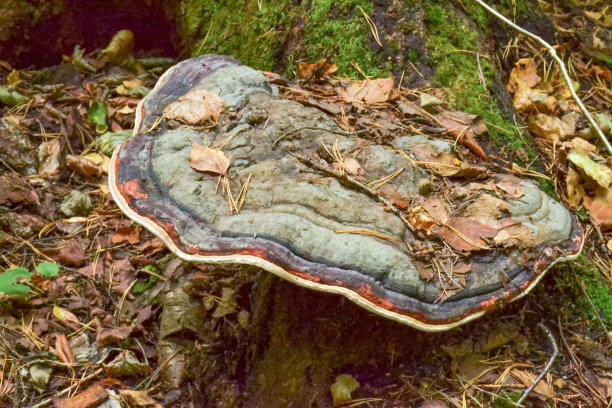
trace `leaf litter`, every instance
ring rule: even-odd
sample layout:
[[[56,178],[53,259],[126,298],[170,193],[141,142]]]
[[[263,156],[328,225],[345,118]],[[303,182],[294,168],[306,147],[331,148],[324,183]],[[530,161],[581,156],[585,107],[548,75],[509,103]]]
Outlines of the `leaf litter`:
[[[19,385],[6,367],[19,367],[21,356],[36,356],[45,341],[54,345],[54,353],[63,364],[84,358],[97,365],[75,368],[80,378],[88,378],[75,397],[54,400],[55,406],[74,406],[108,398],[112,384],[121,384],[119,393],[137,407],[163,400],[163,392],[154,386],[150,392],[131,390],[159,369],[179,387],[183,382],[188,361],[177,342],[184,331],[204,342],[208,332],[185,319],[180,327],[167,326],[171,319],[161,317],[163,336],[156,340],[160,328],[154,323],[163,311],[155,299],[170,298],[162,286],[169,278],[188,277],[190,295],[204,299],[196,308],[192,300],[175,300],[178,316],[209,315],[212,332],[221,331],[226,338],[245,340],[241,327],[248,327],[249,307],[240,288],[252,278],[228,277],[228,272],[209,269],[206,274],[171,257],[160,241],[126,221],[113,206],[107,192],[93,187],[103,183],[107,173],[104,156],[109,156],[116,145],[130,136],[135,104],[153,86],[161,71],[151,71],[136,79],[134,72],[143,73],[142,65],[131,55],[130,34],[120,33],[98,59],[77,49],[68,63],[100,76],[65,90],[69,103],[45,107],[46,92],[30,93],[35,87],[26,76],[13,75],[10,80],[29,96],[9,100],[11,106],[33,99],[29,111],[10,111],[23,125],[34,122],[34,113],[39,114],[46,134],[37,148],[37,174],[29,178],[22,174],[13,175],[12,190],[0,192],[0,200],[23,218],[38,217],[42,223],[30,222],[28,228],[11,229],[0,245],[4,256],[18,266],[16,250],[27,252],[26,268],[6,268],[3,275],[9,296],[27,296],[34,306],[18,317],[34,323],[29,330],[13,315],[4,320],[6,338],[17,340],[18,355],[5,353],[0,398],[11,399]],[[461,291],[472,268],[468,255],[493,245],[504,246],[536,245],[507,225],[507,209],[500,198],[519,198],[525,193],[513,178],[494,182],[489,175],[492,169],[484,145],[486,127],[479,117],[450,109],[442,97],[427,90],[399,92],[392,78],[351,82],[330,77],[336,71],[332,62],[302,65],[303,88],[309,92],[307,98],[287,90],[284,96],[309,105],[322,106],[355,134],[372,134],[367,143],[388,144],[397,133],[409,131],[430,138],[446,139],[455,145],[450,152],[432,151],[426,143],[404,152],[415,164],[431,171],[435,194],[423,194],[417,203],[385,190],[391,204],[401,210],[416,232],[441,238],[446,246],[416,241],[413,248],[421,279],[441,281],[440,303]],[[527,58],[511,77],[516,109],[525,114],[546,114],[532,126],[549,150],[551,145],[572,172],[557,180],[574,185],[572,204],[589,209],[594,221],[605,233],[612,218],[612,197],[608,197],[605,175],[610,162],[600,151],[568,144],[569,137],[586,129],[573,115],[572,103],[560,83],[546,79],[533,59]],[[538,371],[531,361],[542,361],[524,345],[533,334],[518,328],[487,324],[470,334],[454,334],[444,340],[451,360],[450,372],[464,375],[463,379],[485,388],[520,390],[532,383]],[[214,126],[226,107],[213,96],[196,91],[176,103],[164,116],[195,127]],[[192,168],[223,178],[232,164],[221,149],[193,145]],[[364,182],[368,176],[355,158],[338,155],[331,146],[332,169]],[[37,385],[54,394],[71,388],[66,368],[57,367]],[[561,372],[556,372],[535,388],[541,397],[562,398],[568,386],[560,382]],[[29,273],[46,255],[59,261],[59,275],[32,280]],[[247,198],[248,178],[235,199],[228,179],[222,184],[232,213],[238,213]],[[149,284],[152,275],[144,271],[143,265],[158,265],[161,277],[140,295],[134,293],[136,283]],[[89,197],[89,206],[61,206],[75,190],[74,197]],[[122,67],[120,81],[105,71],[112,63]],[[66,138],[60,137],[59,118],[71,124]],[[585,73],[605,76],[605,69],[582,66]],[[79,336],[85,336],[89,348],[70,345]],[[531,360],[517,367],[508,362],[523,360],[530,354]],[[92,367],[103,367],[110,378],[102,382],[103,375]],[[375,190],[384,191],[384,177]],[[155,353],[158,346],[166,351]]]

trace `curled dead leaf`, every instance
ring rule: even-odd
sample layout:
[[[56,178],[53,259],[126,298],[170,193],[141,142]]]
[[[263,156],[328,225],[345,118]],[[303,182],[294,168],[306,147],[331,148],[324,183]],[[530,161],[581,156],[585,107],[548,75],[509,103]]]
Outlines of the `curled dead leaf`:
[[[599,187],[595,190],[595,197],[591,197],[585,196],[583,200],[583,205],[588,211],[594,223],[600,227],[602,231],[608,231],[612,230],[612,191]]]
[[[41,143],[38,150],[38,157],[39,161],[38,174],[43,175],[52,174],[56,172],[59,166],[60,143],[59,139],[53,139],[46,142]]]
[[[222,175],[226,173],[231,163],[230,159],[221,150],[215,149],[192,143],[192,149],[190,155],[190,164],[192,168],[199,171]]]

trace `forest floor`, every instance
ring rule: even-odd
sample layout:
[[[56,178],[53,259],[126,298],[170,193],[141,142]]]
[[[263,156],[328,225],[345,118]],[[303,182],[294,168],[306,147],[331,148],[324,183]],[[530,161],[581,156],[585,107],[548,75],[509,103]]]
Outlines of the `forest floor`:
[[[203,304],[216,339],[248,349],[249,301],[240,297],[257,277],[181,262],[156,238],[124,217],[111,198],[107,184],[108,162],[114,147],[128,138],[134,123],[134,109],[172,61],[160,59],[135,60],[129,56],[114,57],[112,46],[84,55],[78,50],[60,65],[39,70],[14,70],[9,60],[0,62],[0,201],[0,406],[112,407],[183,406],[202,403],[199,384],[180,384],[186,368],[176,357],[179,352],[160,352],[160,342],[169,328],[160,328],[160,318],[173,282],[190,270],[197,280],[197,297]],[[612,261],[612,198],[608,191],[612,180],[612,158],[601,148],[573,100],[558,70],[533,43],[518,37],[506,50],[521,56],[514,70],[507,75],[509,92],[514,95],[514,106],[527,126],[517,133],[534,148],[498,153],[484,139],[474,116],[448,110],[447,95],[436,88],[400,89],[392,79],[351,81],[333,76],[333,61],[299,65],[296,82],[266,72],[268,80],[279,87],[281,97],[324,110],[345,130],[379,142],[406,132],[459,142],[458,150],[486,156],[487,160],[467,160],[463,165],[424,153],[417,161],[431,168],[453,168],[436,174],[438,185],[453,189],[462,172],[501,172],[532,178],[580,217],[587,235],[583,257],[555,267],[532,294],[502,311],[482,318],[470,331],[452,331],[431,344],[421,335],[418,342],[430,367],[428,375],[417,377],[402,374],[403,361],[395,362],[392,379],[364,378],[357,374],[331,379],[317,406],[338,406],[511,407],[543,369],[556,346],[560,353],[551,370],[530,395],[526,406],[609,406],[612,401],[612,337],[608,331],[612,324]],[[611,131],[612,73],[604,64],[595,64],[579,42],[558,48],[567,55],[573,78],[580,83],[579,93],[608,135]],[[449,112],[459,116],[470,131],[452,135],[454,127],[432,117],[431,109],[443,116]],[[236,396],[219,398],[217,406],[239,406],[241,389],[236,389]],[[609,24],[607,17],[592,12],[585,15],[595,24]],[[573,19],[556,14],[559,25],[575,24]],[[542,322],[552,332],[554,343],[536,324]],[[338,388],[344,388],[349,397],[338,397]],[[236,350],[219,358],[231,359]],[[360,386],[352,390],[356,378]]]

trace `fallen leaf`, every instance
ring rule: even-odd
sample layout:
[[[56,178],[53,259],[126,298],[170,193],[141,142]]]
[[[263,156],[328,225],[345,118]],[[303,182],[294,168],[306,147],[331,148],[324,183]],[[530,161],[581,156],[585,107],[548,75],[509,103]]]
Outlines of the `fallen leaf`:
[[[579,117],[576,112],[571,112],[560,118],[541,113],[535,115],[530,118],[528,124],[528,129],[536,135],[552,141],[558,142],[573,136],[576,132],[576,123]]]
[[[359,388],[360,384],[350,375],[346,374],[342,374],[337,377],[335,382],[330,388],[333,400],[334,407],[339,406],[350,401],[352,397],[351,394]]]
[[[514,377],[521,382],[527,387],[531,386],[535,381],[537,377],[536,375],[530,372],[522,370],[514,369],[509,373]],[[555,398],[556,394],[550,385],[546,381],[545,379],[542,379],[536,386],[534,390],[537,393],[545,397],[550,398]]]
[[[75,240],[72,240],[60,250],[59,259],[62,263],[68,266],[75,267],[80,267],[85,264],[86,256],[83,246],[81,243]]]
[[[604,188],[598,187],[595,192],[596,194],[594,198],[586,196],[583,199],[583,205],[588,211],[594,223],[600,227],[602,231],[608,231],[612,230],[612,191]]]
[[[445,204],[443,200],[437,197],[433,196],[428,197],[419,200],[420,204],[431,217],[435,220],[440,223],[445,223],[449,217],[449,213]]]
[[[53,139],[46,142],[41,143],[38,150],[38,157],[39,161],[38,174],[41,175],[53,174],[58,170],[59,164],[60,143],[59,139]]]
[[[447,130],[450,135],[459,143],[468,148],[475,155],[483,159],[487,159],[487,155],[477,141],[476,137],[487,132],[487,127],[480,117],[463,112],[446,110],[439,106],[435,108],[438,113],[432,115],[438,123]]]
[[[117,378],[136,377],[150,372],[151,368],[148,364],[141,362],[132,351],[124,350],[117,355],[114,359],[107,364],[102,363],[106,376]]]
[[[203,172],[207,172],[215,174],[222,175],[226,173],[231,163],[230,159],[220,150],[203,146],[192,142],[192,149],[190,155],[190,164],[193,169]]]
[[[101,164],[96,164],[95,162],[84,157],[79,156],[67,155],[66,158],[66,165],[69,169],[78,173],[82,175],[89,176],[100,177],[104,172]]]
[[[150,405],[154,405],[158,406],[157,401],[150,396],[147,391],[124,390],[120,390],[119,393],[131,406],[142,407],[146,407]]]
[[[568,154],[567,158],[575,165],[584,171],[584,173],[598,183],[602,188],[608,188],[612,182],[612,170],[605,164],[605,162],[602,157],[592,153],[590,154],[581,148],[573,148]],[[603,161],[603,163],[593,160],[593,158]]]
[[[53,314],[58,320],[61,323],[65,326],[75,331],[77,331],[80,325],[80,322],[76,316],[71,312],[56,305],[53,305]]]
[[[140,243],[140,235],[142,229],[137,226],[133,225],[127,227],[119,228],[112,234],[110,238],[111,242],[115,244],[119,243],[126,242],[132,245]]]
[[[427,93],[428,92],[422,92],[420,95],[420,106],[423,108],[430,107],[428,106],[433,106],[442,105],[444,101],[442,101],[436,97]]]
[[[464,217],[452,217],[434,233],[435,235],[442,239],[455,250],[464,251],[474,251],[488,249],[488,245],[482,238],[492,238],[497,234],[497,230],[472,219]]]
[[[577,209],[586,193],[585,192],[584,188],[580,183],[580,176],[578,172],[571,166],[568,167],[568,172],[566,176],[566,183],[567,189],[568,203],[572,209]]]
[[[98,327],[96,334],[96,346],[99,348],[105,347],[116,343],[129,337],[133,330],[133,326],[123,326],[119,327],[111,328],[106,328]]]
[[[422,207],[414,207],[407,213],[406,217],[415,230],[420,230],[425,231],[428,235],[432,233],[433,227],[437,225],[436,220],[430,216],[424,211]]]
[[[399,94],[395,87],[393,77],[372,80],[368,79],[358,83],[353,83],[347,88],[340,88],[339,91],[340,96],[347,102],[362,101],[367,104],[386,102],[397,99]]]
[[[96,383],[75,396],[70,398],[61,399],[57,398],[52,398],[53,402],[55,408],[96,408],[109,397],[109,396],[105,388],[100,383]]]
[[[510,75],[507,87],[508,92],[513,93],[517,91],[519,81],[532,88],[540,82],[541,78],[537,74],[537,69],[535,61],[533,58],[522,58],[517,61]]]
[[[66,335],[62,334],[57,334],[56,339],[55,350],[61,361],[66,364],[70,364],[74,363],[74,356]]]
[[[318,79],[322,78],[327,75],[330,75],[336,72],[338,69],[337,65],[326,60],[322,60],[315,63],[311,64],[304,62],[299,62],[297,71],[298,77],[303,78],[307,78]]]
[[[200,125],[208,123],[216,124],[219,118],[226,105],[222,98],[217,94],[204,90],[194,90],[180,97],[178,101],[170,104],[164,109],[163,115],[165,119],[172,120],[176,120],[193,125]]]

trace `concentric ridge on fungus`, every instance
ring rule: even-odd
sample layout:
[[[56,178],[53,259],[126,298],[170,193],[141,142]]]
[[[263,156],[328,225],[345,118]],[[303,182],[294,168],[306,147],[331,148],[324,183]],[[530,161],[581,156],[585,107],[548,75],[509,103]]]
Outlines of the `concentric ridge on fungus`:
[[[346,134],[324,113],[292,101],[277,99],[274,90],[260,73],[227,57],[208,55],[181,62],[163,75],[154,89],[138,106],[134,136],[113,153],[109,178],[112,195],[123,212],[156,235],[178,256],[188,261],[212,263],[239,263],[257,266],[300,285],[322,291],[341,294],[375,313],[426,331],[446,330],[467,322],[528,292],[554,263],[578,256],[583,242],[582,228],[571,213],[544,193],[531,181],[501,175],[493,177],[519,189],[525,194],[517,199],[505,198],[508,223],[525,227],[535,248],[521,245],[493,247],[468,253],[469,268],[460,291],[440,302],[443,285],[439,279],[425,279],[420,275],[413,254],[405,243],[417,240],[398,216],[385,210],[374,197],[344,185],[339,179],[300,163],[291,153],[316,160],[322,154],[322,145],[336,146],[343,158],[351,154],[362,166],[368,179],[378,180],[402,168],[402,172],[385,185],[404,197],[419,198],[419,184],[431,176],[397,151],[409,152],[414,146],[426,144],[437,150],[452,150],[452,146],[420,136],[400,136],[393,141],[394,148],[377,145],[357,146],[357,137]],[[161,118],[166,107],[192,90],[204,90],[221,96],[227,108],[215,126],[195,126]],[[231,162],[228,187],[235,198],[246,180],[250,179],[244,206],[239,213],[230,213],[227,194],[218,184],[219,175],[199,172],[190,167],[190,152],[194,143],[205,146],[220,146]],[[373,235],[336,233],[346,231],[371,231]]]

